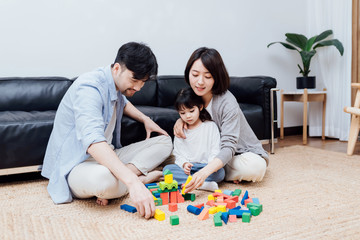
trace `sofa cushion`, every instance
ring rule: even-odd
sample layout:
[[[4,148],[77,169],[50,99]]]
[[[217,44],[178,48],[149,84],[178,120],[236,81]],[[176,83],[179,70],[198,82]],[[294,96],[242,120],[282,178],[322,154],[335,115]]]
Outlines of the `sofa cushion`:
[[[66,78],[58,77],[33,77],[21,78],[15,77],[17,78],[0,78],[0,111],[37,111],[56,110],[63,96],[72,83],[72,81]]]
[[[174,75],[168,76],[164,75],[166,76],[159,76],[157,80],[158,84],[158,106],[161,107],[166,107],[173,106],[175,101],[176,95],[180,89],[185,88],[190,86],[185,82],[184,76],[180,76]]]
[[[148,106],[136,106],[141,112],[148,116],[154,121],[163,129],[173,138],[173,127],[176,121],[179,117],[178,113],[175,109],[169,108],[164,108]],[[123,146],[125,146],[135,142],[144,140],[146,137],[146,132],[143,124],[136,121],[124,115],[122,120],[121,137],[121,142]],[[152,137],[158,134],[152,133]]]
[[[56,110],[50,110],[41,112],[37,111],[26,112],[22,111],[8,111],[0,112],[0,130],[1,134],[0,143],[0,150],[1,154],[0,163],[0,169],[6,168],[30,166],[42,164],[48,140],[53,126],[53,122]]]
[[[252,104],[240,103],[239,105],[247,121],[254,132],[258,139],[264,139],[265,137],[265,130],[264,132],[265,127],[265,123],[263,110],[261,106],[260,105]]]
[[[157,104],[157,93],[156,95],[157,89],[157,84],[156,80],[147,80],[141,90],[137,92],[131,97],[127,97],[128,100],[134,105],[154,106],[158,105]]]

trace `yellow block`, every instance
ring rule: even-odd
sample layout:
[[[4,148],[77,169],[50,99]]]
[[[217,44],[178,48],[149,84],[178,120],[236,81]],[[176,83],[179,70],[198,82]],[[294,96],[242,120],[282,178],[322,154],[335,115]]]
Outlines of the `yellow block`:
[[[156,202],[157,199],[153,194],[153,198]]]
[[[165,220],[165,213],[159,209],[156,209],[155,212],[154,218],[159,221],[161,221]]]
[[[184,195],[186,193],[184,192],[187,184],[192,180],[192,176],[190,175],[189,175],[182,189],[181,193]]]
[[[221,211],[222,212],[226,212],[226,205],[220,205],[216,207],[218,213],[219,212]]]
[[[223,192],[219,189],[217,190],[214,191],[220,193],[221,193]]]
[[[209,210],[210,215],[211,214],[213,214],[217,213],[217,207],[211,207]]]
[[[215,201],[215,197],[211,194],[209,195],[208,196],[208,201],[213,200]]]
[[[165,183],[167,183],[171,184],[173,181],[173,174],[167,174],[169,175],[165,175],[164,178]]]

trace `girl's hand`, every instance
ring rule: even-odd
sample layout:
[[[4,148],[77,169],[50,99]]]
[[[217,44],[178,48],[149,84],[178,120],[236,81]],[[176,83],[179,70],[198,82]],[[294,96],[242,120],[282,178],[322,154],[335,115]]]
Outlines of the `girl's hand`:
[[[183,167],[184,171],[185,174],[190,175],[191,168],[193,165],[193,164],[189,162],[185,162],[187,163],[184,163]]]
[[[186,137],[184,133],[183,129],[188,129],[188,127],[186,123],[181,120],[183,119],[179,118],[176,122],[174,126],[174,134],[176,137],[185,139]]]
[[[196,189],[203,185],[203,184],[207,178],[210,174],[209,175],[206,171],[202,171],[204,170],[204,168],[192,175],[192,179],[186,186],[185,193],[191,192],[191,191]]]

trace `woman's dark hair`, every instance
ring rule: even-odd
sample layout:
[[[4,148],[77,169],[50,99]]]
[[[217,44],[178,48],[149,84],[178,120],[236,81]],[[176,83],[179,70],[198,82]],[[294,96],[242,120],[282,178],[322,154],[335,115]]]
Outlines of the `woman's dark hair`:
[[[214,84],[212,89],[212,93],[216,95],[225,93],[228,88],[230,84],[230,80],[229,75],[224,64],[221,56],[217,50],[211,48],[201,47],[194,51],[190,57],[187,63],[185,70],[185,80],[189,85],[189,78],[190,70],[193,64],[196,60],[201,59],[201,61],[205,67],[211,74],[214,80]]]
[[[142,43],[130,42],[121,46],[117,54],[116,58],[112,67],[115,63],[119,63],[121,66],[125,66],[126,68],[134,73],[134,78],[138,80],[142,80],[155,79],[157,74],[158,66],[156,58],[154,54],[150,48]]]
[[[189,88],[184,88],[179,91],[176,96],[175,103],[175,107],[177,111],[181,111],[184,107],[190,109],[196,106],[197,107],[199,108],[200,112],[199,117],[202,122],[206,121],[207,120],[212,120],[211,116],[207,110],[205,108],[204,103],[201,97],[195,94],[195,93],[190,86]]]

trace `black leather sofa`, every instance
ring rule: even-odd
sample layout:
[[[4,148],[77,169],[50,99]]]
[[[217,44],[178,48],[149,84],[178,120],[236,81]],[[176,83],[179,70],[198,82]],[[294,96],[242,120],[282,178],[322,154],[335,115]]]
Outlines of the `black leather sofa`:
[[[63,96],[74,80],[61,77],[27,77],[23,78],[0,78],[0,175],[16,173],[36,171],[42,163],[49,137],[51,132],[56,110]],[[234,94],[245,116],[256,135],[261,140],[269,140],[271,136],[271,126],[270,89],[276,87],[276,80],[270,77],[262,76],[253,76],[251,77],[231,77],[230,91]],[[141,111],[150,117],[173,137],[173,126],[179,115],[173,106],[176,93],[182,88],[187,86],[183,76],[169,75],[171,76],[160,76],[155,80],[147,81],[141,91],[128,99]],[[122,136],[121,141],[123,146],[144,139],[146,135],[143,125],[128,117],[124,116],[122,120]],[[276,117],[276,101],[274,107]]]

